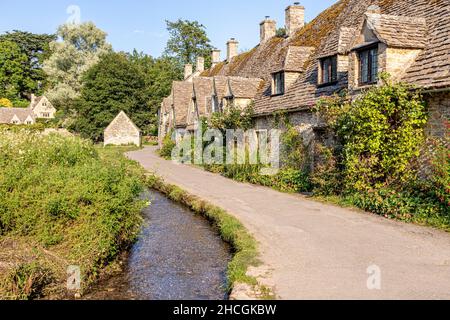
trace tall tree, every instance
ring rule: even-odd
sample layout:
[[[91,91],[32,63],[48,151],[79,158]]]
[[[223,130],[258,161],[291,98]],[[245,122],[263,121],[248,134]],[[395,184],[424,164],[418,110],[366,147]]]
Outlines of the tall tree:
[[[174,22],[166,21],[167,25],[167,30],[171,33],[164,53],[169,56],[176,57],[180,65],[189,64],[195,64],[197,57],[204,57],[206,67],[211,66],[211,53],[212,47],[209,39],[207,35],[205,26],[196,21],[192,21],[179,19],[180,20]]]
[[[30,90],[33,86],[32,80],[26,76],[27,57],[16,43],[9,41],[2,41],[0,44],[0,98],[6,98],[12,101],[16,104],[21,101],[21,90]]]
[[[76,119],[71,128],[80,133],[85,137],[98,141],[102,139],[104,130],[117,114],[122,110],[128,114],[138,127],[139,127],[146,133],[151,122],[151,112],[148,103],[148,90],[144,72],[123,53],[111,53],[113,52],[101,56],[99,62],[90,69],[83,78],[84,84],[81,90],[80,98],[76,100],[74,105],[77,111]]]
[[[11,41],[18,45],[22,53],[26,55],[27,59],[23,66],[23,77],[27,79],[24,83],[28,86],[19,88],[21,98],[24,99],[28,97],[31,93],[40,94],[45,86],[45,74],[42,69],[42,64],[45,58],[49,56],[50,53],[49,42],[56,40],[56,35],[44,34],[35,34],[28,32],[15,30],[4,34],[0,35],[0,42],[5,41]]]
[[[74,99],[78,98],[81,92],[83,75],[93,66],[98,62],[101,55],[112,51],[111,45],[106,42],[106,33],[99,29],[91,22],[80,24],[66,24],[59,27],[57,33],[60,41],[55,41],[50,43],[51,55],[44,63],[44,70],[48,76],[51,87],[46,93],[49,99],[59,108],[66,109]]]
[[[150,112],[151,122],[148,133],[152,135],[157,135],[158,126],[157,117],[157,112],[163,99],[169,95],[172,87],[172,82],[176,80],[182,80],[182,70],[176,59],[171,57],[162,57],[154,59],[150,56],[134,51],[129,57],[130,61],[136,65],[144,74],[147,91],[147,96]]]

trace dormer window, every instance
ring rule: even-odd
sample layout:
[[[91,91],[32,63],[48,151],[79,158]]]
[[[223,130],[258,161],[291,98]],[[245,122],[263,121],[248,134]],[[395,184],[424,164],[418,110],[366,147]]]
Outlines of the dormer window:
[[[285,92],[285,73],[283,72],[277,72],[272,75],[272,95],[283,95]]]
[[[372,47],[367,49],[359,51],[358,55],[359,59],[359,81],[360,85],[368,85],[373,84],[377,82],[378,72],[378,47]]]
[[[338,81],[337,80],[337,56],[330,56],[332,57],[328,57],[320,59],[319,85],[329,85],[333,84]]]

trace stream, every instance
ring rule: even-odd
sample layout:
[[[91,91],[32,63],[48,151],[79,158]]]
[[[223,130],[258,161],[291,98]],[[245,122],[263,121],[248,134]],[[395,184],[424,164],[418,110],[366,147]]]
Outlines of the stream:
[[[160,193],[155,191],[150,191],[143,195],[145,200],[151,201],[151,205],[142,211],[145,219],[142,232],[138,240],[131,250],[124,272],[119,276],[113,277],[100,285],[90,294],[85,297],[92,300],[224,300],[228,298],[226,291],[226,274],[227,266],[232,257],[230,247],[222,241],[220,237],[207,221],[187,208],[170,200]]]

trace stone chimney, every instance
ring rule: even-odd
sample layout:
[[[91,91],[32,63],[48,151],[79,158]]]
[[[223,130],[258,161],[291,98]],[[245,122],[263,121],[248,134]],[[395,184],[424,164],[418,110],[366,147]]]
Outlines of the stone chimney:
[[[296,31],[304,27],[305,23],[305,7],[301,6],[299,2],[295,2],[294,5],[288,6],[286,9],[286,32],[289,37],[293,35]]]
[[[196,68],[196,72],[198,72],[202,73],[205,69],[205,61],[204,57],[197,57]]]
[[[212,61],[211,59],[212,63],[212,68],[213,68],[218,64],[220,63],[220,59],[221,51],[216,49],[212,50],[212,57],[211,55]]]
[[[185,80],[189,78],[193,73],[193,68],[192,64],[186,64],[185,67],[184,74],[184,78]]]
[[[35,105],[34,104],[36,100],[36,96],[33,94],[31,94],[31,105]]]
[[[276,35],[276,22],[275,20],[271,20],[269,16],[266,16],[265,20],[263,20],[260,24],[260,43],[262,43],[270,39]]]
[[[238,47],[239,43],[235,38],[231,38],[227,43],[227,62],[231,62],[232,59],[238,55]]]

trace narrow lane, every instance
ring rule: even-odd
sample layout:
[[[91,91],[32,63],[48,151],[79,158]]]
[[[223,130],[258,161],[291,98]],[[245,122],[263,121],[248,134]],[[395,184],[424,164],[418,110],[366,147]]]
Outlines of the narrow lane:
[[[176,164],[157,157],[154,146],[138,151],[129,153],[128,157],[139,162],[147,169],[156,173],[168,182],[179,186],[190,193],[221,207],[242,221],[260,243],[261,257],[264,264],[274,270],[266,280],[270,284],[275,284],[276,293],[283,299],[450,299],[450,234],[429,228],[387,220],[375,215],[316,202],[299,196],[280,193],[268,188],[239,183],[193,167]]]

